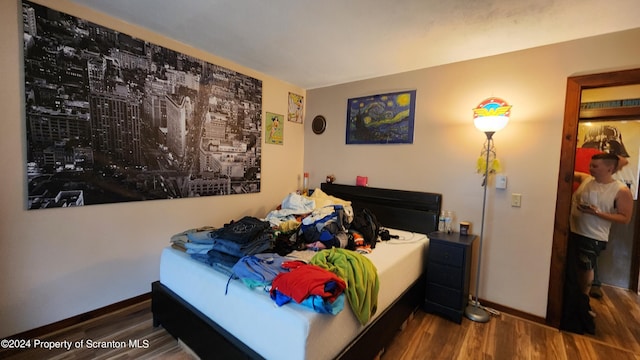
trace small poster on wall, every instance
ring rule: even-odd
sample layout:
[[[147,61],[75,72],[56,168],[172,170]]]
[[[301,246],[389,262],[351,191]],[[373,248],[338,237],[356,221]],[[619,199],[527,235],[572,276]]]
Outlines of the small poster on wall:
[[[627,159],[628,164],[615,173],[613,177],[628,186],[636,201],[638,197],[638,188],[640,161],[640,120],[606,121],[584,121],[580,120],[578,127],[578,133],[575,166],[575,170],[588,173],[590,160],[592,155],[599,152],[604,152],[611,153]]]
[[[294,122],[302,124],[303,123],[304,105],[304,100],[303,96],[292,93],[289,93],[288,106],[288,121]]]
[[[283,121],[285,117],[282,115],[266,112],[265,137],[265,143],[272,144],[283,145],[283,129],[284,125]]]

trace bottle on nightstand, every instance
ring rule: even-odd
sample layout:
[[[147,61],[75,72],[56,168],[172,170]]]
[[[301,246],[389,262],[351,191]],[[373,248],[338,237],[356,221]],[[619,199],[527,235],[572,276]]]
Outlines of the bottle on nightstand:
[[[445,225],[446,221],[445,216],[445,211],[441,211],[439,218],[438,229],[438,231],[443,232],[445,232]]]

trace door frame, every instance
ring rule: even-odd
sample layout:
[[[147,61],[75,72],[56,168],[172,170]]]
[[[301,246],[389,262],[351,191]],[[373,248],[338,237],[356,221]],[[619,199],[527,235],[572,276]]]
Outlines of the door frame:
[[[572,187],[577,139],[578,122],[580,117],[580,106],[582,90],[594,88],[640,84],[640,69],[632,69],[595,74],[575,76],[567,78],[566,97],[558,181],[550,270],[546,320],[548,325],[559,328],[562,316],[563,296],[569,227]],[[634,244],[632,252],[631,273],[631,279],[638,279],[640,275],[640,265],[638,259],[640,255],[640,245],[638,240],[640,229],[640,222],[636,222],[634,230]],[[640,107],[629,107],[631,108],[609,109],[600,116],[612,119],[640,115]],[[632,281],[631,290],[638,292],[638,281]]]

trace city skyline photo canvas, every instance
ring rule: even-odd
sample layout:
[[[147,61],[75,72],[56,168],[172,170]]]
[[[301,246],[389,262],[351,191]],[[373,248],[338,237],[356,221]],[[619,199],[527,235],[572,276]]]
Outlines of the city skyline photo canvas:
[[[171,199],[259,192],[261,175],[262,81],[88,21],[35,3],[23,1],[24,55],[24,76],[28,195],[27,209],[41,209],[160,199]]]

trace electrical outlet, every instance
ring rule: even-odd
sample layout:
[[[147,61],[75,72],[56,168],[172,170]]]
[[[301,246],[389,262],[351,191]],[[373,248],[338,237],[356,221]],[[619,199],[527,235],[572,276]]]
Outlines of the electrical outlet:
[[[521,199],[522,195],[518,193],[512,193],[511,196],[511,206],[514,207],[521,207]]]

